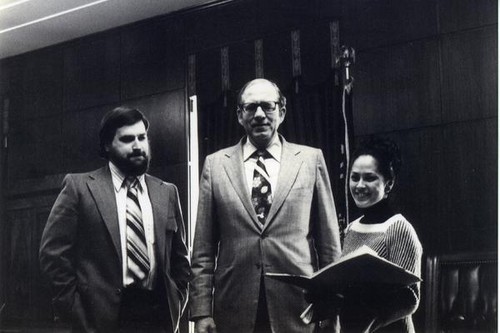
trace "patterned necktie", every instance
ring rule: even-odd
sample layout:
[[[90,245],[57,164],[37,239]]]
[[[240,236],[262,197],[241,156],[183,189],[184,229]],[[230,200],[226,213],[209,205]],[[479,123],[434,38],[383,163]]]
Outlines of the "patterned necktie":
[[[270,178],[265,166],[264,162],[265,158],[269,156],[269,153],[265,150],[257,150],[253,155],[257,157],[256,167],[255,167],[254,171],[252,189],[252,202],[258,218],[261,224],[264,225],[272,202],[272,196]]]
[[[127,242],[127,273],[137,282],[143,281],[149,275],[150,266],[144,229],[142,218],[142,214],[137,194],[138,190],[138,179],[134,177],[133,179],[128,178],[126,180],[128,187],[126,205],[126,220],[127,230],[126,234]]]

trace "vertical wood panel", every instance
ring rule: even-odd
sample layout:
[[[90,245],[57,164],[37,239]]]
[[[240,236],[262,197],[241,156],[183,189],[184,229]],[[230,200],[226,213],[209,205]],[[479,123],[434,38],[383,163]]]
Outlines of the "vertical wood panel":
[[[354,66],[355,88],[355,96],[353,104],[353,115],[356,135],[396,130],[416,128],[440,123],[441,119],[440,108],[440,85],[439,52],[438,43],[433,40],[428,41],[420,41],[384,48],[380,48],[360,53]]]
[[[210,103],[221,97],[221,76],[220,49],[217,48],[196,53],[196,92],[199,98],[198,99],[200,105]]]
[[[123,49],[121,58],[122,64],[122,98],[127,99],[139,97],[174,89],[182,88],[184,84],[184,43],[182,38],[182,34],[178,27],[169,25],[168,22],[160,22],[152,25],[142,25],[138,27],[124,31],[122,35],[122,45]]]
[[[112,109],[110,105],[109,107],[101,107],[77,112],[73,112],[64,116],[62,120],[62,134],[64,139],[63,144],[63,173],[83,172],[92,170],[104,165],[105,161],[99,157],[99,137],[98,137],[100,121],[106,112]]]
[[[436,0],[423,0],[409,1],[387,0],[357,0],[344,2],[342,16],[342,39],[358,50],[407,41],[417,40],[423,38],[435,35],[438,29],[436,7]]]
[[[7,302],[6,310],[9,318],[15,321],[21,322],[30,318],[30,308],[32,270],[38,266],[34,260],[33,256],[32,239],[32,231],[30,227],[33,220],[33,211],[29,210],[18,211],[10,212],[8,218],[9,224],[7,229],[10,236],[7,246],[7,251],[6,253],[8,277]]]
[[[331,67],[330,48],[330,29],[328,20],[323,22],[305,27],[300,31],[301,35],[301,58],[303,63],[302,66],[302,76],[305,83],[310,84],[325,82],[330,74],[329,68]]]
[[[286,32],[265,37],[263,41],[264,53],[264,77],[273,81],[275,81],[281,90],[286,90],[291,83],[292,79],[292,65],[291,42],[290,32],[286,30]]]
[[[319,16],[318,7],[318,0],[310,0],[306,1],[300,0],[289,0],[285,1],[277,0],[259,0],[254,2],[258,7],[256,23],[258,21],[258,34],[270,34],[278,32],[282,32],[288,30],[293,30],[300,26],[317,21]]]
[[[43,177],[45,175],[56,174],[62,171],[62,143],[64,142],[61,130],[60,116],[42,118],[11,122],[11,127],[9,135],[8,162],[8,175],[9,179],[17,179]]]
[[[199,51],[212,47],[217,47],[234,42],[253,38],[256,34],[259,25],[258,16],[264,15],[259,9],[257,1],[235,1],[230,4],[199,11],[191,14],[186,18],[185,33],[188,54]]]
[[[254,40],[249,41],[244,41],[239,43],[233,44],[229,46],[229,64],[230,74],[231,90],[237,92],[247,82],[255,77],[255,51]]]
[[[447,171],[443,164],[443,134],[440,128],[425,128],[420,130],[398,132],[393,134],[394,139],[399,143],[403,159],[403,164],[399,180],[399,184],[394,194],[405,215],[414,226],[424,247],[424,253],[433,253],[443,250],[441,241],[445,235],[443,232],[448,224],[447,214],[443,212],[442,205],[443,198],[449,194],[444,189],[446,185],[442,176]]]
[[[63,61],[61,48],[56,48],[53,50],[44,50],[35,52],[28,55],[24,58],[22,69],[23,81],[23,108],[22,113],[18,114],[20,119],[31,119],[37,117],[52,116],[62,113],[62,67]],[[17,119],[14,115],[13,120]]]
[[[476,30],[443,36],[442,49],[443,84],[442,88],[443,100],[443,113],[444,121],[448,122],[475,119],[486,117],[496,117],[498,113],[498,46],[497,27],[493,26]]]
[[[2,250],[4,254],[3,258],[6,259],[6,273],[8,283],[5,313],[8,322],[15,327],[20,327],[35,323],[37,327],[50,327],[53,322],[53,315],[49,288],[41,276],[38,263],[38,254],[41,235],[50,210],[49,204],[53,202],[55,198],[51,196],[38,200],[39,198],[23,199],[10,203],[17,208],[8,211],[5,229],[10,236]]]
[[[11,101],[11,107],[10,118],[12,122],[23,122],[28,119],[59,115],[62,111],[62,91],[63,87],[62,78],[62,52],[58,47],[51,50],[46,50],[38,51],[9,60],[3,63],[7,67],[1,72],[2,80],[2,88]]]
[[[105,33],[96,36],[78,41],[70,45],[65,49],[64,56],[64,110],[79,110],[94,107],[101,105],[118,102],[120,98],[120,37],[118,33]]]
[[[333,18],[331,17],[340,18],[342,15],[342,1],[322,0],[318,0],[318,7],[317,11],[320,18]]]
[[[52,323],[54,316],[51,299],[51,291],[45,280],[42,278],[38,263],[38,256],[42,234],[50,212],[50,207],[40,207],[35,209],[34,220],[31,225],[33,235],[32,238],[32,252],[34,264],[31,285],[32,313],[31,318],[33,318],[39,322],[44,322],[50,325]]]
[[[12,68],[10,65],[13,61],[7,61],[3,60],[5,61],[0,61],[0,95],[4,95],[8,92],[10,85],[10,80]]]
[[[486,119],[473,122],[451,124],[444,129],[444,157],[443,188],[445,195],[441,200],[447,221],[447,225],[450,235],[450,246],[449,251],[481,249],[496,249],[496,243],[491,244],[491,238],[482,231],[496,227],[498,195],[496,185],[498,181],[497,171],[498,147],[497,138],[498,132],[497,123]]]
[[[7,183],[6,174],[7,176],[6,167],[6,151],[3,145],[0,148],[0,249],[4,254],[6,241],[8,240],[8,234],[6,231],[6,226],[4,221],[6,221],[6,207]],[[4,138],[8,129],[6,125],[6,115],[8,115],[10,104],[9,106],[10,100],[1,93],[0,94],[0,115],[2,119],[0,129],[0,138]],[[6,285],[6,277],[9,276],[5,274],[6,270],[6,263],[2,256],[0,256],[0,307],[5,303],[6,297],[5,288],[2,287]]]
[[[438,1],[440,29],[442,33],[444,33],[466,29],[474,28],[487,25],[496,24],[498,19],[497,15],[498,11],[498,0],[440,0]]]

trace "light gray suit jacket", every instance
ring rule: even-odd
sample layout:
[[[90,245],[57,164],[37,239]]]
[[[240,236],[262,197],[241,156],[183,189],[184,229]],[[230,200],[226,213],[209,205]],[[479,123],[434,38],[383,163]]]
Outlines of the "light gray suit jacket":
[[[318,149],[290,143],[281,138],[283,145],[277,188],[265,225],[261,227],[256,215],[246,183],[242,151],[242,142],[232,147],[218,151],[206,158],[200,183],[200,194],[192,260],[193,279],[190,288],[190,318],[213,316],[219,333],[231,332],[252,333],[254,327],[260,287],[265,286],[271,326],[276,333],[311,332],[315,326],[303,324],[299,317],[307,305],[301,289],[266,277],[265,284],[261,286],[262,273],[273,272],[308,275],[337,259],[341,250],[336,212],[328,174],[322,152]]]
[[[56,314],[71,322],[74,329],[89,332],[109,332],[117,328],[123,281],[122,274],[122,259],[119,229],[115,195],[110,171],[107,166],[89,173],[79,174],[70,174],[65,177],[62,190],[53,206],[42,236],[40,252],[41,271],[49,279],[53,292],[53,303]],[[160,281],[164,283],[170,312],[171,321],[174,333],[178,326],[180,316],[187,299],[187,285],[190,274],[190,270],[182,215],[180,209],[177,188],[172,184],[166,183],[157,178],[146,175],[146,181],[153,211],[155,238],[155,243]]]

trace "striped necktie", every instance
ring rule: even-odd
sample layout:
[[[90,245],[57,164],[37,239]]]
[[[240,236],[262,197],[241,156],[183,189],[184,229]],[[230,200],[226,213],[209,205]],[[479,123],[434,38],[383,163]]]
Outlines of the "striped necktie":
[[[141,209],[138,198],[138,188],[139,182],[137,178],[133,177],[134,178],[127,178],[126,183],[128,187],[126,205],[126,220],[127,230],[126,234],[127,242],[127,273],[136,283],[140,284],[149,275],[150,266],[144,229]]]
[[[269,153],[265,150],[258,150],[252,155],[257,157],[256,166],[254,170],[253,180],[252,187],[252,202],[258,218],[261,224],[264,225],[272,202],[272,198],[271,185],[270,178],[265,166],[264,162],[265,158],[269,157]]]

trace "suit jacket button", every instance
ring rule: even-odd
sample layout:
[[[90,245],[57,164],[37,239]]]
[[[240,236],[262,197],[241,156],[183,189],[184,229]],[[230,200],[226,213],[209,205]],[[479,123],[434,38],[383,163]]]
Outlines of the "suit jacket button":
[[[116,294],[119,295],[123,292],[122,291],[119,287],[117,290],[116,288]]]

